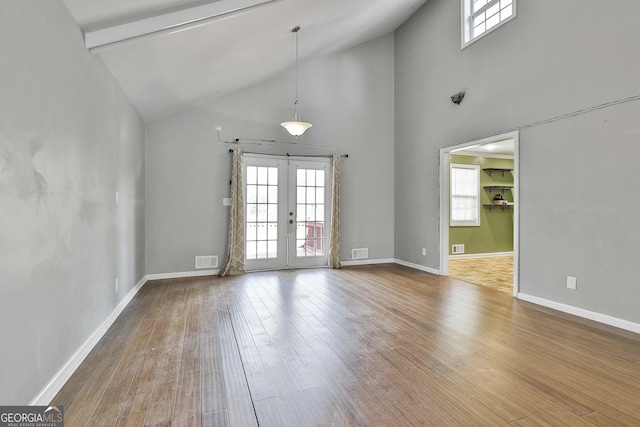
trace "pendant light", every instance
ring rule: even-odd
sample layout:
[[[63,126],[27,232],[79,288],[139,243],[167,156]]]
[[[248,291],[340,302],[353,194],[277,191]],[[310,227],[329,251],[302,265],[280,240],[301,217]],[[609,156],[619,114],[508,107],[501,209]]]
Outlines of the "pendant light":
[[[312,127],[311,123],[301,121],[299,112],[298,91],[298,33],[300,29],[300,26],[295,26],[292,30],[296,37],[296,55],[295,66],[296,64],[295,73],[296,73],[295,92],[294,113],[292,121],[286,122],[280,124],[292,135],[296,137],[296,138],[304,133],[308,128]]]

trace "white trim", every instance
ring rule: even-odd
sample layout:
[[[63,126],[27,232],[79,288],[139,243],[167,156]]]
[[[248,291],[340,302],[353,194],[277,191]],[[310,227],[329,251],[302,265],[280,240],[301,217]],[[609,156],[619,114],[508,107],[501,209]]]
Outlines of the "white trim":
[[[464,151],[459,152],[454,152],[456,153],[450,152],[453,154],[463,156],[478,157],[489,158],[504,159],[508,159],[513,160],[515,155],[511,154],[507,154],[493,153],[484,152]]]
[[[519,190],[520,186],[519,173],[519,130],[504,133],[481,138],[452,146],[444,147],[439,150],[439,166],[440,170],[439,179],[439,190],[440,210],[439,214],[440,232],[440,274],[445,276],[448,275],[449,246],[449,223],[450,199],[449,195],[450,175],[450,163],[449,154],[453,153],[458,154],[460,150],[467,148],[491,143],[508,139],[514,139],[514,187],[512,191],[514,198],[514,238],[513,295],[517,297],[519,290],[519,236],[520,230],[519,211]]]
[[[520,153],[519,130],[511,133],[514,140],[514,169],[513,173],[514,183],[514,188],[511,190],[514,197],[513,236],[514,259],[513,264],[513,296],[516,298],[520,290],[519,274],[520,258],[520,173]]]
[[[458,144],[453,145],[442,148],[441,151],[445,149],[447,153],[451,153],[457,155],[461,155],[460,151],[466,150],[466,148],[489,144],[506,140],[510,139],[514,139],[514,156],[516,153],[516,147],[515,143],[518,142],[519,130],[502,133],[488,136]],[[491,157],[491,155],[484,154],[483,157]]]
[[[383,264],[394,263],[395,261],[392,257],[387,259],[372,259],[354,260],[350,260],[340,261],[341,265],[344,266],[371,265],[378,264]]]
[[[467,16],[467,10],[470,9],[470,0],[460,0],[460,13],[461,21],[460,19],[461,45],[461,49],[464,49],[468,44],[464,41],[470,38],[470,34]],[[469,42],[470,45],[473,41]]]
[[[144,276],[136,285],[120,302],[111,313],[84,343],[75,352],[45,386],[32,400],[29,404],[31,406],[41,406],[49,404],[90,352],[100,340],[133,298],[147,281],[147,276]]]
[[[509,252],[503,252],[489,253],[471,254],[449,255],[449,259],[463,259],[484,258],[488,258],[508,256],[514,256],[514,252],[513,251]]]
[[[426,266],[414,263],[399,259],[395,259],[394,262],[398,264],[419,270],[432,274],[437,275],[442,275],[441,270],[436,269]]]
[[[148,281],[157,280],[168,279],[183,278],[187,278],[205,276],[217,276],[220,270],[218,269],[216,270],[190,271],[186,272],[163,273],[157,274],[147,274],[146,277]]]
[[[450,181],[450,153],[457,147],[445,148],[440,149],[439,162],[439,196],[440,210],[439,214],[440,234],[440,271],[443,276],[448,276],[449,245],[450,241],[449,237],[450,219],[449,221],[450,203],[449,189]],[[459,148],[475,145],[472,143],[464,144]]]
[[[640,324],[603,314],[587,310],[577,307],[526,294],[520,293],[517,296],[518,299],[569,314],[618,328],[636,333],[640,333]]]

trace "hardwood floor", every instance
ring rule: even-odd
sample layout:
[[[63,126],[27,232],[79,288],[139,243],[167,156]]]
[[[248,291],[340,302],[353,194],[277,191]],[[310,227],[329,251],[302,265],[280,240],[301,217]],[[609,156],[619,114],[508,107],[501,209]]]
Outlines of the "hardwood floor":
[[[449,260],[449,276],[458,279],[463,280],[478,285],[494,289],[513,295],[513,256],[501,256],[499,257],[477,258],[454,258]]]
[[[517,301],[507,294],[445,277],[439,277],[397,265],[255,273],[237,277],[166,280],[147,283],[51,403],[65,406],[67,426],[406,426],[423,425],[446,426],[545,426],[640,425],[640,336]]]

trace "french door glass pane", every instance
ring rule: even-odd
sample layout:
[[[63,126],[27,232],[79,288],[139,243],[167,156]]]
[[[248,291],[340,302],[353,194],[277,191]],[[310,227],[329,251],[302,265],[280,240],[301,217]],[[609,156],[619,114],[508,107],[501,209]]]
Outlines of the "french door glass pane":
[[[247,241],[246,244],[246,259],[251,260],[256,259],[257,255],[257,250],[256,241],[254,240],[252,241]],[[251,228],[248,224],[247,228],[249,229]]]
[[[247,184],[256,184],[257,182],[257,168],[255,167],[250,167],[248,168],[247,169]]]
[[[274,259],[278,257],[277,242],[278,198],[278,167],[247,166],[247,204],[246,227],[246,260]]]
[[[297,170],[296,195],[297,193],[296,208],[296,255],[299,257],[306,257],[321,256],[325,255],[324,233],[324,229],[325,174],[325,170],[309,169],[301,169]]]

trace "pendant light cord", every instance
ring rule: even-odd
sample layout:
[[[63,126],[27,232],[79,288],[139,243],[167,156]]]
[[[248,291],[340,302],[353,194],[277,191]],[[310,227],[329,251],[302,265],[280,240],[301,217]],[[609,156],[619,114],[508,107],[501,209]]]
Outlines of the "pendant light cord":
[[[297,106],[298,102],[298,73],[299,67],[298,62],[299,50],[299,46],[298,33],[302,27],[298,26],[297,26],[292,29],[293,30],[291,31],[295,33],[296,41],[296,46],[295,67],[295,103]]]
[[[297,31],[295,35],[296,37],[296,72],[296,90],[295,94],[296,104],[298,101],[298,72],[299,68],[298,63],[299,45],[298,38],[298,33]]]

